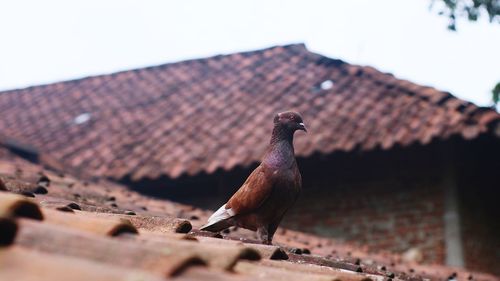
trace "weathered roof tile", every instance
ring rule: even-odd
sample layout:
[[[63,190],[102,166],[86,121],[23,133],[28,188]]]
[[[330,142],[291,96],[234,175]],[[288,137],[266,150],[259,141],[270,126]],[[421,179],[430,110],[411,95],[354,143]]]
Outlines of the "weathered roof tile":
[[[43,252],[71,256],[91,260],[96,262],[145,270],[152,272],[159,273],[165,276],[173,276],[188,265],[193,264],[202,264],[201,259],[193,252],[186,251],[186,248],[180,247],[173,245],[155,249],[152,247],[145,247],[135,243],[123,243],[122,241],[76,230],[72,228],[58,226],[47,223],[43,223],[20,219],[18,222],[18,232],[16,236],[16,244],[27,248]]]
[[[0,280],[33,281],[43,281],[64,280],[85,281],[92,280],[99,281],[142,280],[149,280],[154,281],[165,280],[160,276],[156,276],[148,272],[117,267],[72,257],[50,254],[26,249],[18,246],[6,248],[0,248]]]
[[[38,205],[29,200],[22,196],[2,191],[0,194],[0,218],[11,218],[22,217],[34,219],[39,220],[43,219],[43,216]]]
[[[44,216],[44,220],[48,223],[54,224],[77,229],[100,235],[115,236],[125,233],[138,233],[138,230],[134,227],[130,221],[122,217],[118,218],[119,215],[102,217],[93,217],[95,216],[84,214],[87,212],[75,211],[70,213],[66,212],[62,212],[59,210],[44,209],[43,212]]]
[[[160,280],[169,279],[185,281],[190,280],[318,280],[357,281],[368,280],[379,281],[392,279],[408,281],[427,280],[444,280],[453,272],[458,273],[457,281],[465,281],[469,273],[461,269],[427,265],[403,264],[397,255],[387,253],[379,254],[368,253],[361,248],[308,234],[282,229],[276,233],[274,246],[256,244],[253,233],[233,230],[222,239],[221,234],[206,233],[197,229],[210,213],[191,206],[146,197],[123,187],[103,180],[96,182],[83,182],[71,176],[59,174],[7,154],[7,160],[0,159],[0,175],[9,182],[5,187],[11,192],[20,192],[23,187],[35,186],[42,173],[49,179],[48,194],[33,194],[34,198],[28,198],[6,192],[0,192],[0,210],[5,210],[0,217],[0,280],[7,280]],[[15,208],[26,204],[34,208],[45,215],[43,220],[24,219]],[[476,281],[499,281],[496,277],[487,274],[473,273]],[[119,206],[135,209],[138,215],[126,215],[127,211]],[[193,230],[189,234],[176,232],[187,232],[192,226]],[[191,222],[177,217],[192,218]],[[123,225],[128,232],[118,230]],[[409,274],[409,265],[413,270]]]
[[[259,160],[268,141],[273,115],[277,112],[289,109],[298,110],[303,114],[310,132],[306,140],[297,139],[296,151],[299,156],[306,157],[316,152],[323,154],[356,149],[367,150],[377,148],[390,149],[396,145],[423,144],[457,135],[470,140],[493,129],[490,125],[500,122],[500,115],[492,109],[483,109],[430,87],[424,87],[379,71],[371,67],[356,66],[309,52],[304,45],[290,45],[249,52],[181,62],[5,92],[0,95],[0,110],[4,113],[0,123],[0,134],[35,145],[44,154],[50,155],[46,164],[57,165],[83,176],[111,177],[117,179],[128,177],[136,181],[144,178],[155,179],[161,176],[176,177],[249,165]],[[397,123],[408,130],[403,133],[390,132]],[[52,159],[60,159],[62,163],[57,163]]]
[[[130,216],[118,214],[106,213],[91,213],[79,212],[83,215],[85,213],[84,217],[94,217],[98,218],[109,219],[124,220],[131,223],[134,227],[140,230],[157,233],[188,233],[192,228],[191,224],[188,220],[171,217],[161,216],[146,216],[140,215]]]

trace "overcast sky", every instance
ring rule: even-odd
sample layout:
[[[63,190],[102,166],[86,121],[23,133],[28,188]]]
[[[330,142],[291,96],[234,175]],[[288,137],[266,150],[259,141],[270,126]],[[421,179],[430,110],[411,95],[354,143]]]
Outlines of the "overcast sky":
[[[222,1],[131,1],[119,0],[83,1],[18,0],[0,2],[0,90],[23,87],[194,58],[258,49],[278,45],[303,42],[312,51],[355,64],[369,65],[402,78],[441,89],[481,105],[488,105],[491,98],[490,90],[500,79],[500,25],[491,25],[485,20],[477,23],[459,22],[457,34],[446,30],[447,20],[429,11],[429,0],[325,1],[236,1],[232,0]]]

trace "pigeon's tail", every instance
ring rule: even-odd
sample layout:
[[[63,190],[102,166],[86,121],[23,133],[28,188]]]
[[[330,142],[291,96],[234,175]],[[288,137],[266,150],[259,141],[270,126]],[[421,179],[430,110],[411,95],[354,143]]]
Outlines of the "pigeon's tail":
[[[235,214],[234,213],[231,209],[225,209],[226,205],[225,204],[219,208],[208,220],[207,224],[201,227],[200,230],[203,230],[213,232],[218,232],[230,227],[233,226],[233,221],[232,219]]]
[[[233,226],[233,224],[229,222],[227,221],[229,220],[224,220],[220,221],[212,223],[208,223],[199,229],[201,230],[213,232],[219,232],[232,226]]]

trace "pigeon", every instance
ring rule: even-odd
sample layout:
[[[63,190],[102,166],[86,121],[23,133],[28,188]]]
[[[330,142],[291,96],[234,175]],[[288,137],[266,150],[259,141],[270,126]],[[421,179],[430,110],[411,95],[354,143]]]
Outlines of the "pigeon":
[[[236,193],[209,218],[207,224],[199,229],[212,232],[219,232],[232,226],[236,226],[255,231],[263,244],[272,244],[273,237],[284,215],[297,199],[301,189],[302,182],[300,173],[295,159],[293,143],[293,136],[296,130],[307,131],[301,116],[295,112],[288,111],[277,114],[274,118],[274,125],[270,143],[262,159],[261,163],[250,175]]]

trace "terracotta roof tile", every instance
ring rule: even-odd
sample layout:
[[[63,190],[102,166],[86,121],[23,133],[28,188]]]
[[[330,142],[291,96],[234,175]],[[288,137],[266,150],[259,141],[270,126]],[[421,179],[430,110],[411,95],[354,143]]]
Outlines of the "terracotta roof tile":
[[[297,272],[307,273],[311,273],[319,275],[325,275],[332,280],[339,280],[360,281],[365,280],[382,281],[385,279],[384,276],[377,275],[363,274],[354,274],[346,272],[341,269],[323,266],[312,264],[299,264],[292,262],[280,262],[269,260],[264,260],[259,263],[263,265],[274,268],[279,268]]]
[[[310,130],[309,138],[297,138],[297,154],[306,157],[316,152],[324,154],[355,149],[368,150],[376,148],[390,149],[396,145],[422,144],[456,135],[471,139],[495,130],[492,125],[500,123],[500,115],[492,109],[483,109],[438,90],[401,80],[370,67],[357,66],[309,52],[303,45],[288,45],[256,51],[181,62],[5,92],[0,95],[0,108],[4,114],[0,124],[0,133],[35,146],[50,159],[61,159],[63,168],[84,176],[108,177],[118,179],[129,177],[134,180],[146,178],[154,179],[164,175],[174,178],[186,174],[191,175],[249,165],[259,160],[271,129],[270,121],[276,112],[286,109],[294,109],[302,112]]]
[[[68,175],[57,173],[9,155],[6,161],[0,158],[0,178],[9,192],[0,192],[0,280],[79,280],[84,278],[95,280],[161,280],[175,277],[175,280],[362,280],[384,281],[389,279],[411,281],[444,280],[453,272],[458,273],[457,281],[465,281],[470,274],[462,269],[403,263],[399,256],[387,253],[373,254],[345,243],[280,228],[275,236],[276,246],[255,244],[254,233],[241,230],[232,231],[221,239],[221,235],[208,234],[197,229],[210,213],[190,206],[147,197],[110,182],[85,182]],[[473,273],[476,281],[496,281],[500,279],[487,274]],[[46,187],[46,194],[32,193],[27,191],[39,187],[41,181]],[[23,193],[31,197],[25,197],[11,193]]]
[[[129,220],[121,218],[110,217],[102,218],[95,218],[91,215],[85,214],[79,211],[75,212],[76,211],[68,212],[62,212],[59,210],[54,210],[46,209],[43,210],[44,220],[48,223],[54,224],[77,229],[88,232],[100,235],[115,236],[125,233],[138,233],[138,231]]]
[[[133,243],[123,243],[118,240],[80,231],[73,229],[44,223],[36,222],[24,219],[18,220],[18,231],[15,242],[19,246],[43,252],[87,259],[96,262],[118,266],[129,267],[154,272],[161,275],[170,276],[174,275],[190,264],[202,264],[201,259],[194,253],[185,251],[181,248],[173,246],[160,249],[155,249],[151,247],[146,247]]]
[[[38,206],[24,197],[19,195],[12,194],[7,192],[0,192],[0,217],[5,218],[23,217],[28,218],[39,220],[43,219],[43,216]]]
[[[6,248],[0,248],[0,262],[1,266],[0,275],[1,280],[43,281],[62,280],[84,281],[89,280],[101,281],[126,280],[164,280],[162,277],[156,276],[144,271],[134,270],[102,264],[84,259],[57,255],[40,252],[27,249],[17,246]]]
[[[191,224],[188,220],[170,217],[160,216],[156,216],[132,215],[134,216],[127,215],[104,213],[93,213],[91,216],[110,218],[117,218],[128,221],[135,227],[141,231],[153,232],[158,233],[188,233],[192,228]],[[89,216],[87,213],[86,216]]]
[[[278,265],[270,266],[249,262],[239,262],[235,268],[235,272],[251,275],[257,280],[288,280],[292,281],[299,280],[308,280],[329,281],[340,280],[357,281],[366,280],[364,281],[373,280],[361,274],[338,274],[334,271],[324,275],[325,271],[317,271],[313,270],[314,265],[306,265],[307,271],[299,264],[293,264],[296,266],[287,266],[287,262],[282,262]],[[378,281],[384,278],[380,278],[376,281]],[[349,276],[349,279],[344,277]],[[345,278],[338,278],[341,276]]]
[[[196,238],[204,243],[215,245],[236,245],[238,246],[245,245],[254,249],[259,253],[261,257],[265,259],[276,260],[284,260],[288,259],[288,256],[284,250],[278,246],[258,244],[254,244],[244,243],[240,241],[232,240],[223,240],[211,237],[205,237],[201,236]]]

